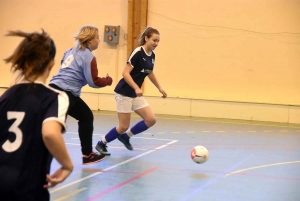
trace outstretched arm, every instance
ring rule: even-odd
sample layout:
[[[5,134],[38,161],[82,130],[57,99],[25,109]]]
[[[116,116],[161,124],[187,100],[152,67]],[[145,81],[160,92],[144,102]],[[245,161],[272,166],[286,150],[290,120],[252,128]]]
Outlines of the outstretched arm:
[[[150,80],[158,89],[162,94],[163,95],[162,98],[166,98],[167,97],[167,93],[163,90],[157,80],[155,75],[153,71],[150,73],[149,73],[148,77]]]

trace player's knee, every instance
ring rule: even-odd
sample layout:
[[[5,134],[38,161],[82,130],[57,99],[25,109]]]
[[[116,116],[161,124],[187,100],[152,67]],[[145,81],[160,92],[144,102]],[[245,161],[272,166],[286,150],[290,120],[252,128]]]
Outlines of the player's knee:
[[[129,127],[129,125],[119,125],[117,128],[118,133],[123,133],[127,131]]]
[[[145,122],[148,127],[152,127],[156,122],[156,118],[154,117],[152,118],[148,118],[150,119],[145,120]]]

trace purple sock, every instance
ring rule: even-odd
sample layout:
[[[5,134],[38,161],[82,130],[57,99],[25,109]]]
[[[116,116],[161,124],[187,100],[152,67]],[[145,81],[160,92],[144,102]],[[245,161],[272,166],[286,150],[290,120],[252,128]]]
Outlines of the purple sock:
[[[139,122],[132,127],[129,131],[130,132],[126,134],[128,135],[124,135],[124,137],[129,139],[131,136],[131,134],[135,135],[140,133],[148,129],[149,127],[146,125],[144,120],[143,120]]]
[[[99,141],[98,144],[105,144],[110,142],[116,139],[120,134],[117,132],[116,127],[115,127],[109,131],[105,136],[105,138],[106,142],[103,142],[103,140]]]

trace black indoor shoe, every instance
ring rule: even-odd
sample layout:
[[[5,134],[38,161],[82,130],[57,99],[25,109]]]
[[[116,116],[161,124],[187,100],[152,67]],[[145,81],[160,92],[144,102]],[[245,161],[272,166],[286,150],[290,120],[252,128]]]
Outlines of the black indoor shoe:
[[[133,150],[133,148],[129,141],[129,139],[125,139],[124,136],[125,135],[127,134],[122,134],[118,136],[118,140],[122,142],[128,150]]]
[[[107,156],[103,155],[99,155],[98,153],[92,152],[87,156],[88,155],[83,155],[83,165],[86,165],[96,163],[101,161]]]
[[[97,144],[95,148],[101,155],[112,155],[107,151],[106,147],[108,147],[106,145],[101,143],[102,144],[98,143]]]

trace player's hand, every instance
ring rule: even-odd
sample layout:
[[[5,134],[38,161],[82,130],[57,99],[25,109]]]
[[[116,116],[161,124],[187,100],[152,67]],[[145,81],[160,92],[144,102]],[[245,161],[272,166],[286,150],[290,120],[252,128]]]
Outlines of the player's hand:
[[[107,80],[106,86],[111,86],[113,81],[111,77],[110,77],[108,73],[107,74],[106,76]]]
[[[167,93],[162,89],[160,88],[159,90],[161,94],[162,92],[163,97],[162,95],[162,98],[166,98],[167,97]]]
[[[138,97],[143,96],[143,92],[140,88],[136,88],[138,89],[135,89],[135,92]]]
[[[55,173],[50,176],[48,173],[46,176],[46,181],[49,182],[42,187],[46,188],[51,188],[57,185],[57,184],[62,182],[71,174],[72,170],[67,169],[60,167],[62,168],[58,169]]]

